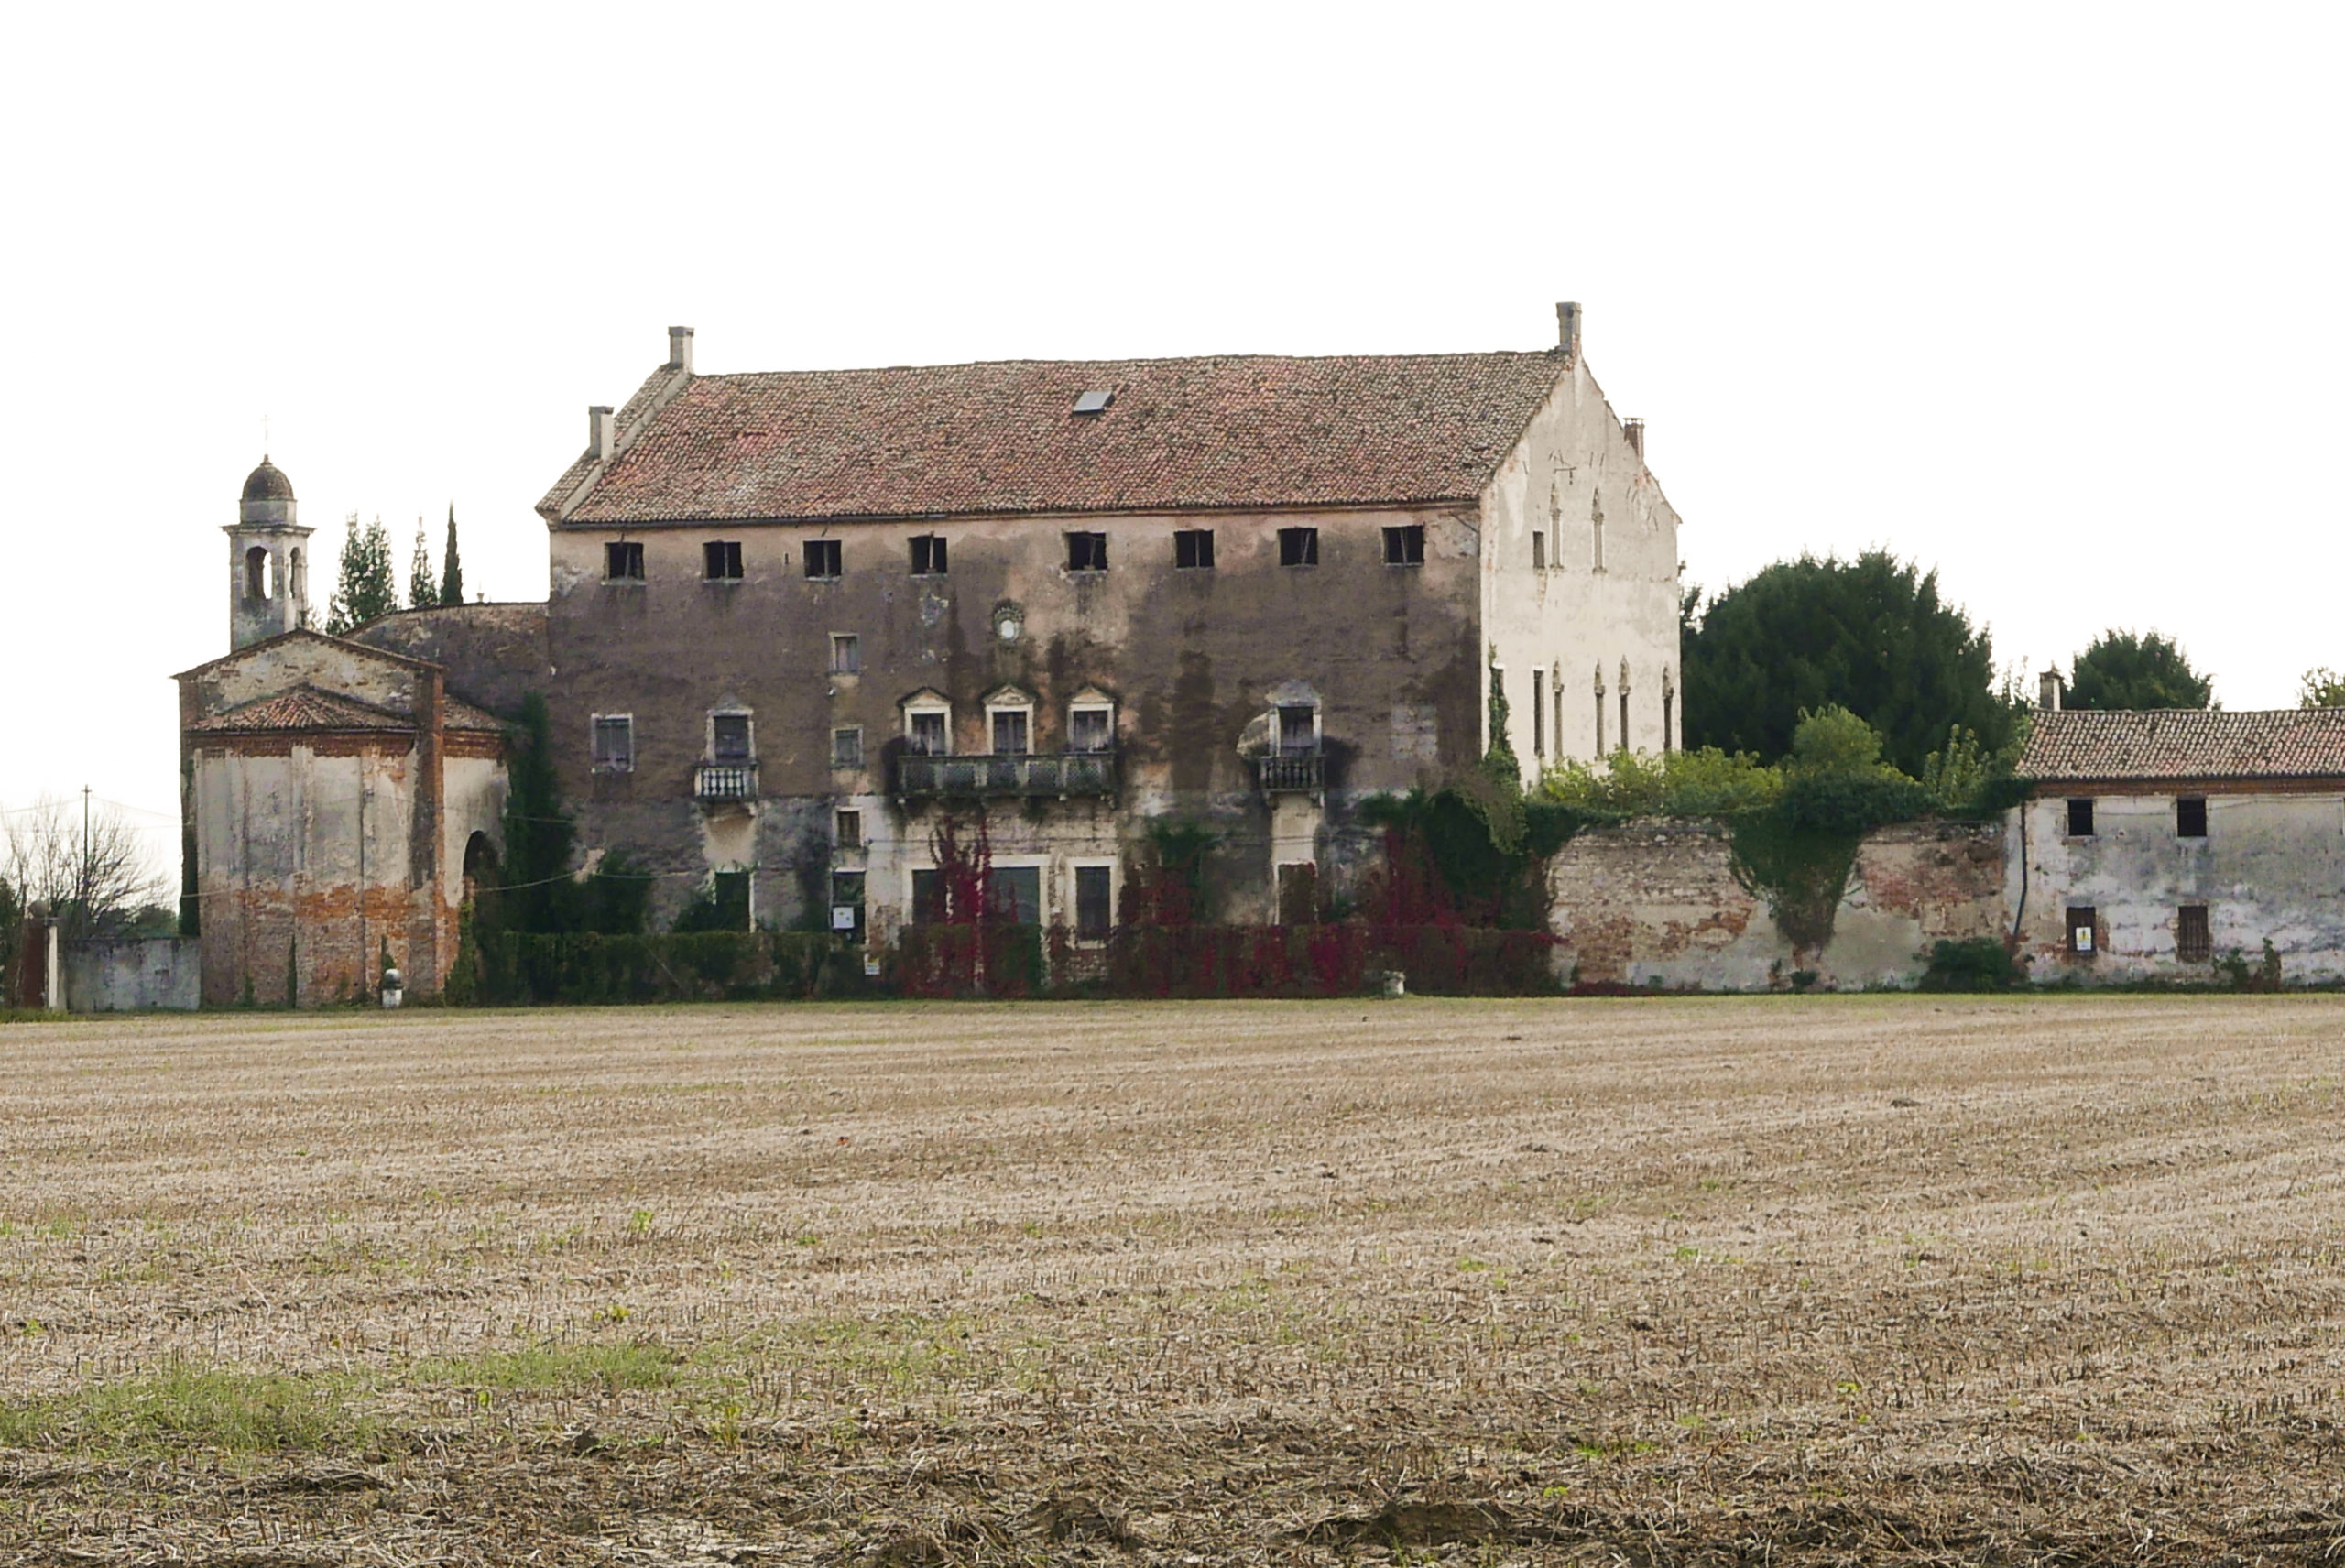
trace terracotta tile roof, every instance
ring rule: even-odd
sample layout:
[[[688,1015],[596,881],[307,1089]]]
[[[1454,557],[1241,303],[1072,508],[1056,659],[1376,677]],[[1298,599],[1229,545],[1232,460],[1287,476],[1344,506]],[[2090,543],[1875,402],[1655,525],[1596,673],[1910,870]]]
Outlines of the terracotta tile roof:
[[[412,730],[414,722],[404,715],[336,693],[304,686],[270,697],[259,699],[196,722],[191,728],[204,733],[245,733],[309,730]]]
[[[197,721],[191,727],[194,732],[239,734],[299,731],[412,731],[416,726],[412,717],[341,694],[306,685]],[[501,729],[500,720],[463,700],[446,696],[443,700],[443,729],[495,732]]]
[[[2036,713],[2029,739],[2015,770],[2020,776],[2042,780],[2186,780],[2345,779],[2345,708],[2257,712],[2143,711]]]
[[[877,369],[694,376],[681,386],[658,374],[618,417],[623,450],[568,519],[586,523],[775,518],[824,519],[1035,512],[1434,503],[1475,498],[1570,363],[1561,351],[1314,358],[1246,356],[1089,362],[1027,361]],[[582,456],[540,506],[549,517],[593,475],[594,463]],[[1078,395],[1112,389],[1113,402],[1094,417],[1072,412]]]
[[[499,731],[503,728],[502,723],[492,714],[467,702],[442,692],[442,728],[447,730]]]

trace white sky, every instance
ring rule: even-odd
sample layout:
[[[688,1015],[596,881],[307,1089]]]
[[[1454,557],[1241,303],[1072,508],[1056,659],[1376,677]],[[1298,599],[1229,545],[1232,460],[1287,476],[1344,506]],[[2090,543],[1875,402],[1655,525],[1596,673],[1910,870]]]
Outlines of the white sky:
[[[176,809],[174,672],[226,650],[226,540],[263,430],[325,547],[352,510],[389,523],[403,572],[415,522],[458,507],[468,587],[504,599],[543,595],[546,548],[532,504],[584,444],[585,405],[620,402],[664,356],[668,323],[695,325],[700,369],[725,371],[1033,357],[1544,347],[1558,298],[1584,301],[1590,363],[1619,412],[1649,419],[1649,457],[1684,518],[1688,578],[1715,589],[1784,555],[1883,545],[1931,565],[2009,659],[2063,659],[2108,625],[2177,635],[2230,708],[2288,705],[2307,665],[2345,663],[2336,446],[2345,330],[2336,162],[2345,138],[2338,7],[1409,5],[1114,5],[699,6],[32,7],[13,15],[0,104],[11,224],[0,255],[17,366],[2,390],[16,474],[1,633],[0,805],[79,789],[167,814]]]

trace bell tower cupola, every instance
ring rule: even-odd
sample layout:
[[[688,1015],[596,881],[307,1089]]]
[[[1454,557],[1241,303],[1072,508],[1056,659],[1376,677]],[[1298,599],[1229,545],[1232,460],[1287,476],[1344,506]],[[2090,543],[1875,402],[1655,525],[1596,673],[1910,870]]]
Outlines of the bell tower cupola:
[[[265,456],[244,484],[237,524],[224,528],[231,544],[231,651],[309,625],[307,539],[313,530],[298,525],[296,498],[289,478]]]

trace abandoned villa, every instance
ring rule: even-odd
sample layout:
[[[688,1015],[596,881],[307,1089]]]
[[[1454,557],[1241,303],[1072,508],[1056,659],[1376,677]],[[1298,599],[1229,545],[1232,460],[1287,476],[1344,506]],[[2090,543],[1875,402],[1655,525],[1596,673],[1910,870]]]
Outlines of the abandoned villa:
[[[652,877],[654,924],[714,893],[757,926],[822,926],[876,947],[939,911],[933,826],[941,811],[983,811],[995,898],[1019,920],[1103,940],[1153,822],[1208,824],[1225,919],[1272,923],[1297,890],[1340,898],[1379,859],[1363,801],[1448,780],[1484,757],[1496,684],[1527,783],[1554,761],[1679,745],[1679,520],[1646,463],[1642,425],[1616,417],[1585,364],[1577,305],[1560,305],[1554,345],[1527,352],[978,364],[844,371],[699,375],[689,328],[624,406],[591,408],[587,444],[540,502],[551,568],[547,601],[400,611],[336,638],[312,629],[307,539],[290,479],[266,460],[248,477],[228,539],[229,651],[179,676],[188,893],[200,905],[202,1000],[315,1003],[370,994],[387,954],[420,995],[445,984],[471,881],[500,860],[511,716],[532,691],[547,701],[557,778],[589,865],[615,851]],[[2173,888],[2127,878],[2114,844],[2079,859],[2063,790],[2096,793],[2103,834],[2172,806],[2158,791],[2187,787],[2201,832],[2286,833],[2296,863],[2249,924],[2290,935],[2297,974],[2344,971],[2345,735],[2281,742],[2228,723],[2160,733],[2160,773],[2143,774],[2099,714],[2050,714],[2035,733],[2045,795],[1994,824],[1914,828],[1866,845],[1827,967],[1848,984],[1896,978],[1932,936],[2018,932],[2056,969],[2078,960],[2070,905],[2150,967],[2195,958],[2237,894],[2196,892],[2197,916],[2159,912]],[[1576,837],[1552,869],[1558,964],[1629,984],[1761,985],[1790,951],[1710,838],[1631,827]]]

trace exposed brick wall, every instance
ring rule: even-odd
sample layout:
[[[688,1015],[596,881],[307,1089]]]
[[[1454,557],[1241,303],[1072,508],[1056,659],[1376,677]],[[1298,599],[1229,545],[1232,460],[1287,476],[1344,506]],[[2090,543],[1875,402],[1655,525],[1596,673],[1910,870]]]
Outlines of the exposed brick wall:
[[[1777,927],[1763,899],[1740,887],[1734,875],[1730,841],[1723,823],[1653,818],[1578,834],[1551,864],[1552,928],[1562,943],[1565,968],[1582,983],[1731,990],[1777,987],[1803,970],[1842,986],[1916,982],[1934,942],[2000,935],[2006,929],[2002,823],[1912,822],[1878,830],[1861,843],[1830,943],[1820,953],[1796,950]]]

